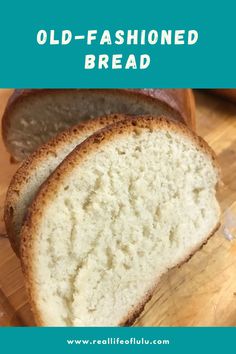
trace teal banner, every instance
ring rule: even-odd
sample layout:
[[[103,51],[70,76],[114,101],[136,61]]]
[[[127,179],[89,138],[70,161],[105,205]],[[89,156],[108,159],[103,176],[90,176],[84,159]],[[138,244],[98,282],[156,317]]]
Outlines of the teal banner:
[[[236,48],[236,27],[235,22],[236,4],[235,0],[226,0],[221,2],[200,0],[196,1],[180,0],[152,1],[81,1],[75,0],[59,1],[51,0],[23,1],[2,1],[0,11],[0,88],[75,88],[156,87],[229,88],[236,87],[236,72],[235,68]]]
[[[0,328],[1,352],[11,354],[20,353],[29,354],[33,353],[37,354],[48,353],[66,354],[75,353],[103,353],[107,354],[120,353],[155,353],[172,354],[176,353],[187,354],[211,353],[220,354],[234,351],[235,344],[236,328],[152,328],[146,328]]]

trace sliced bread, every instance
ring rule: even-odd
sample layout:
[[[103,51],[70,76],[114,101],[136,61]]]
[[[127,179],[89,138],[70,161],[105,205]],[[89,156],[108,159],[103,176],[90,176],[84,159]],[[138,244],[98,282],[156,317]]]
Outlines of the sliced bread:
[[[111,115],[89,120],[71,128],[59,134],[47,143],[44,144],[25,160],[21,165],[13,177],[9,186],[6,197],[4,213],[4,217],[6,229],[11,245],[17,256],[19,256],[20,234],[21,227],[28,208],[35,196],[40,186],[49,176],[69,153],[80,143],[93,133],[111,123],[124,119],[124,115]]]
[[[45,90],[16,90],[10,98],[3,117],[2,124],[3,139],[7,149],[10,153],[17,161],[21,161],[40,146],[58,133],[87,119],[114,113],[123,113],[135,115],[142,114],[151,114],[156,115],[163,114],[170,118],[186,123],[192,129],[194,129],[195,123],[195,106],[191,89],[118,89],[114,90],[110,89],[75,89]]]
[[[220,209],[215,196],[219,173],[213,152],[204,141],[192,133],[183,125],[163,118],[139,117],[111,125],[88,138],[73,151],[52,174],[40,190],[31,207],[21,232],[21,258],[32,308],[38,325],[49,326],[114,326],[131,324],[153,292],[162,274],[189,258],[211,235],[219,223]]]

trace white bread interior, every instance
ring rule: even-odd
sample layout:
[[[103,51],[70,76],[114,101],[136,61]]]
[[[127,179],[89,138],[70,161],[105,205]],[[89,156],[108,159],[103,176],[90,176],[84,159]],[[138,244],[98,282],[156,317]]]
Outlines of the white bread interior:
[[[216,185],[219,179],[219,172],[208,146],[181,125],[163,120],[140,118],[133,123],[124,122],[113,125],[108,129],[91,137],[72,152],[50,178],[41,190],[33,204],[29,215],[22,231],[22,258],[32,305],[36,320],[39,325],[55,326],[115,326],[123,324],[130,320],[152,292],[163,273],[184,261],[207,240],[219,223],[220,209],[216,197]]]

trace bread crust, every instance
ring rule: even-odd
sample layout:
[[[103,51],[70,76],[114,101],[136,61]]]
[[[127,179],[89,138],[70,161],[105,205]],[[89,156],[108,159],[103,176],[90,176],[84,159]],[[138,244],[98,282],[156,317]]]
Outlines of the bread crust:
[[[19,246],[18,237],[14,225],[14,218],[19,199],[27,186],[28,182],[31,178],[32,174],[37,170],[41,163],[47,161],[48,155],[56,156],[57,152],[69,143],[79,138],[85,134],[91,134],[96,131],[101,129],[105,126],[113,123],[117,121],[125,119],[125,115],[114,114],[112,115],[100,117],[83,122],[60,133],[54,138],[47,143],[44,144],[25,160],[23,162],[11,180],[6,196],[4,210],[4,221],[8,237],[12,247],[17,256],[19,256]]]
[[[174,118],[187,125],[190,129],[195,131],[196,126],[195,117],[195,103],[193,94],[191,89],[23,89],[19,90],[15,90],[9,99],[2,118],[2,137],[7,149],[8,149],[11,154],[9,143],[8,145],[8,134],[12,123],[11,118],[11,114],[20,104],[34,96],[41,96],[50,94],[51,95],[63,93],[63,94],[77,91],[77,92],[81,91],[94,92],[105,95],[112,92],[117,93],[122,96],[123,95],[137,97],[161,106]]]
[[[37,253],[37,239],[35,236],[43,216],[43,212],[56,193],[57,189],[74,167],[82,163],[85,158],[90,154],[96,152],[100,147],[118,136],[130,134],[140,129],[157,130],[164,128],[165,130],[177,132],[191,139],[193,143],[197,145],[199,149],[211,159],[214,167],[219,173],[219,169],[214,152],[203,139],[192,133],[183,124],[169,120],[164,117],[152,117],[143,116],[127,119],[111,125],[94,134],[87,139],[73,150],[58,168],[54,172],[44,185],[41,188],[36,198],[32,204],[21,232],[21,255],[22,267],[25,274],[27,287],[33,312],[35,316],[36,323],[41,326],[47,325],[37,305],[37,285],[34,276],[35,265],[34,260]],[[123,319],[120,325],[127,325],[131,324],[142,310],[144,306],[153,293],[155,286],[145,296],[143,300],[127,316],[127,318]],[[205,242],[208,240],[209,235],[206,235]],[[211,233],[212,234],[217,226],[216,224]],[[191,256],[194,253],[195,249],[191,252]],[[196,247],[201,247],[202,244]]]

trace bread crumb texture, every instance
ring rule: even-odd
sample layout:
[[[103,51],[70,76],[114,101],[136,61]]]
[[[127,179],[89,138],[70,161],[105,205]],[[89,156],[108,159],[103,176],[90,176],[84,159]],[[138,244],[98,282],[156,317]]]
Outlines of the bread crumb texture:
[[[185,134],[177,130],[158,129],[154,130],[137,128],[128,134],[117,134],[102,144],[100,148],[90,151],[84,159],[67,174],[43,208],[32,248],[32,272],[34,279],[34,311],[40,315],[41,324],[52,326],[118,326],[128,314],[133,312],[154,286],[162,274],[185,259],[204,242],[218,223],[220,210],[215,196],[215,188],[218,178],[218,173],[209,154]]]
[[[27,213],[28,208],[34,199],[40,187],[69,153],[78,145],[96,131],[110,124],[120,120],[125,119],[125,115],[111,115],[89,120],[65,131],[57,136],[48,143],[43,145],[23,162],[11,181],[7,195],[5,206],[5,221],[9,239],[13,248],[17,255],[19,255],[20,241],[20,233],[22,225]]]

